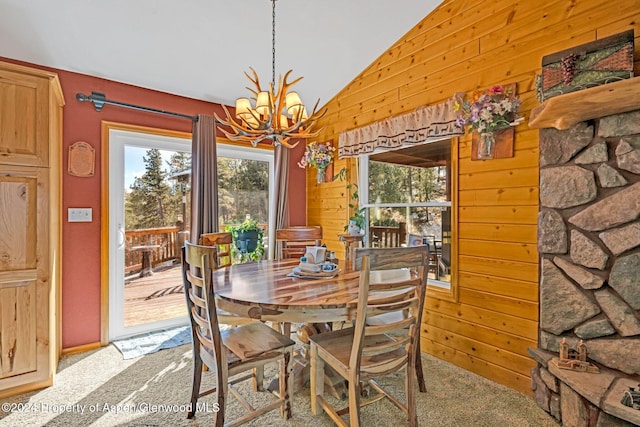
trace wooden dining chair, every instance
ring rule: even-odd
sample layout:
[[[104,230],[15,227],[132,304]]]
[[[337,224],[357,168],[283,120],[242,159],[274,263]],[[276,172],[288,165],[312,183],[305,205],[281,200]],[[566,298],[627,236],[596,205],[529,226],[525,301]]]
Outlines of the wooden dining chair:
[[[277,259],[298,258],[302,257],[306,251],[306,246],[320,246],[322,238],[322,228],[319,226],[294,226],[276,230],[277,255]]]
[[[399,321],[406,317],[409,313],[396,311],[395,312],[387,313],[376,316],[369,316],[367,319],[367,325],[380,325]],[[422,360],[420,352],[420,334],[418,334],[417,339],[418,341],[415,347],[417,353],[415,359],[415,370],[420,392],[425,394],[426,390],[426,386],[422,364]],[[431,267],[431,262],[432,256],[428,245],[423,245],[423,240],[421,236],[418,236],[420,238],[412,241],[411,236],[408,241],[408,246],[423,246],[427,249],[428,268],[427,272]],[[352,263],[352,269],[360,269],[361,263],[361,257],[370,253],[370,249],[364,248],[359,250]],[[418,235],[409,235],[412,236],[416,236]]]
[[[374,402],[386,397],[408,416],[408,426],[417,426],[417,417],[414,387],[416,348],[419,342],[421,315],[424,304],[428,258],[427,247],[371,248],[359,254],[364,249],[356,249],[356,258],[361,267],[356,319],[354,327],[311,336],[311,375],[311,409],[316,415],[325,410],[338,426],[360,426],[360,407]],[[337,410],[324,399],[324,368],[326,364],[348,381],[348,407]],[[405,404],[379,386],[374,379],[401,370],[405,370]],[[367,317],[393,312],[408,313],[406,317],[400,315],[400,320],[379,325],[367,325]],[[361,399],[361,388],[365,380],[377,394],[367,399]],[[341,417],[349,413],[349,424]]]
[[[188,311],[190,316],[193,342],[193,372],[191,402],[188,418],[194,418],[197,405],[198,398],[216,392],[219,409],[215,416],[214,426],[218,427],[239,425],[269,411],[280,408],[282,417],[287,420],[291,415],[291,402],[292,378],[290,374],[290,363],[295,342],[262,323],[256,322],[223,331],[220,331],[212,280],[211,265],[215,263],[217,247],[196,245],[186,242],[182,250],[182,274]],[[253,378],[254,389],[263,390],[263,371],[264,365],[272,362],[279,363],[279,395],[275,401],[260,408],[255,408],[234,388],[235,384]],[[225,410],[229,391],[249,413],[225,424]],[[216,377],[216,386],[206,390],[200,390],[204,363]],[[254,371],[229,381],[229,378],[248,371]]]
[[[232,266],[230,253],[231,249],[230,246],[233,242],[232,233],[226,232],[219,232],[215,233],[206,233],[201,235],[199,239],[199,244],[203,246],[216,246],[216,256],[211,266],[211,268],[215,269]],[[236,315],[220,309],[217,309],[218,321],[221,324],[229,325],[233,327],[240,325],[256,322],[256,320]]]
[[[230,253],[233,242],[233,237],[231,232],[218,232],[214,233],[205,233],[200,236],[198,243],[199,245],[208,246],[217,246],[217,264],[218,268],[226,267],[232,265],[231,255]]]
[[[306,246],[320,246],[322,238],[322,228],[319,226],[293,226],[276,230],[276,259],[280,260],[292,258],[301,258],[306,252]],[[287,322],[273,324],[274,326],[286,336],[290,336],[292,328],[291,324]]]

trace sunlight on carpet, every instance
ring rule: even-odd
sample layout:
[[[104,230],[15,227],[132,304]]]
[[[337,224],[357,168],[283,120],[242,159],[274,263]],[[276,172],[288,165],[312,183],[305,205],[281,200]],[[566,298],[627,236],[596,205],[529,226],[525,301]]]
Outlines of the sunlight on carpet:
[[[113,342],[114,346],[122,353],[124,359],[126,360],[157,352],[159,350],[171,348],[185,344],[190,343],[192,339],[191,334],[190,326],[182,326],[173,328],[160,330],[147,333],[116,341]]]

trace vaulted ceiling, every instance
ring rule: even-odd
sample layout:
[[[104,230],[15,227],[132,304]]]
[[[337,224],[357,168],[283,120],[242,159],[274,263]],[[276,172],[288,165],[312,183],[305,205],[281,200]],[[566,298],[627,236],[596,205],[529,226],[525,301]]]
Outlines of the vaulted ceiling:
[[[235,98],[249,94],[245,87],[250,84],[244,75],[250,66],[256,69],[263,84],[271,81],[271,35],[272,4],[270,0],[107,0],[0,0],[0,56],[104,78],[188,97],[233,105]],[[304,76],[296,88],[308,106],[320,97],[320,105],[325,104],[365,68],[439,4],[440,0],[278,0],[276,4],[276,75],[293,68],[293,77]]]

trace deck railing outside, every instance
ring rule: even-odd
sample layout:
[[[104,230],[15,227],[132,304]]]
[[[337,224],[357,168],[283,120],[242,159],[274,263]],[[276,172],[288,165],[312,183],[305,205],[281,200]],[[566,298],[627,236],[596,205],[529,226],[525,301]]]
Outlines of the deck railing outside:
[[[370,226],[369,231],[370,243],[372,247],[400,247],[406,240],[406,223],[402,222],[397,227],[383,226]]]
[[[165,262],[176,260],[180,261],[180,247],[184,242],[184,237],[180,239],[180,229],[177,227],[163,227],[161,228],[155,228],[131,230],[125,231],[125,238],[126,242],[125,251],[125,274],[141,270],[142,266],[142,252],[130,249],[137,246],[158,246],[158,248],[151,250],[151,263],[152,267]],[[267,224],[258,224],[264,231],[263,242],[266,250],[268,239],[268,228]]]
[[[125,231],[125,238],[126,242],[125,251],[125,273],[140,270],[142,266],[142,252],[130,249],[137,246],[159,246],[151,251],[151,265],[154,266],[164,262],[175,260],[180,258],[178,243],[178,232],[180,231],[178,227],[165,227],[159,228],[140,229]]]

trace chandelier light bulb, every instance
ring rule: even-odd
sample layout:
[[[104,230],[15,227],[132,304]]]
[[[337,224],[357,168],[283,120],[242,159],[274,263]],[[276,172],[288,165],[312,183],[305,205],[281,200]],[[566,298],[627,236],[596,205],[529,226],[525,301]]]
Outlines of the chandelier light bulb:
[[[249,99],[247,98],[237,98],[236,103],[235,110],[237,119],[238,118],[244,118],[247,116],[251,117],[251,104]]]
[[[270,96],[269,92],[263,91],[258,93],[256,104],[256,111],[260,114],[265,116],[269,115]]]

